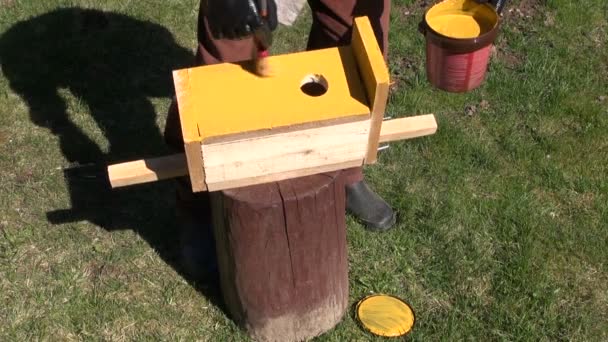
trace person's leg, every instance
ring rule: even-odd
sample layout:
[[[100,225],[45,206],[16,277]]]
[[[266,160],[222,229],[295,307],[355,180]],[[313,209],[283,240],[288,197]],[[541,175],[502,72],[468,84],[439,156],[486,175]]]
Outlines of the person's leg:
[[[215,243],[213,235],[209,192],[193,193],[191,189],[191,185],[188,177],[181,177],[176,182],[176,211],[179,224],[180,256],[182,268],[195,280],[202,280],[209,278],[217,280],[217,263],[215,253]],[[197,31],[198,43],[195,65],[206,65],[224,62],[238,62],[250,59],[253,47],[253,39],[235,40],[217,40],[212,37],[208,29],[207,22],[203,14],[199,11],[198,27]],[[183,151],[183,141],[177,104],[174,98],[169,109],[164,134],[165,140],[170,147],[176,151]]]
[[[310,33],[307,47],[309,50],[333,47],[339,45],[346,45],[350,43],[353,21],[354,17],[366,16],[370,19],[375,35],[386,60],[388,51],[388,39],[390,8],[391,0],[309,0],[309,4],[311,8],[313,17],[313,23]]]
[[[390,4],[391,0],[308,0],[313,16],[313,23],[308,40],[307,49],[312,50],[350,44],[353,20],[357,16],[367,16],[370,20],[380,47],[386,60],[388,53],[388,39]],[[386,230],[393,226],[396,220],[395,214],[391,207],[369,187],[363,179],[362,167],[345,170],[347,178],[346,192],[347,196],[347,210],[358,218],[369,228],[375,230]]]

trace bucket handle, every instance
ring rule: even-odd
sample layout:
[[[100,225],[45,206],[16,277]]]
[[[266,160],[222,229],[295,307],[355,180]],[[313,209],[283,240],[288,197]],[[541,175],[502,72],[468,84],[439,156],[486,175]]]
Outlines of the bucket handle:
[[[422,35],[426,36],[427,30],[427,26],[424,19],[423,20],[419,22],[418,26],[418,30]]]

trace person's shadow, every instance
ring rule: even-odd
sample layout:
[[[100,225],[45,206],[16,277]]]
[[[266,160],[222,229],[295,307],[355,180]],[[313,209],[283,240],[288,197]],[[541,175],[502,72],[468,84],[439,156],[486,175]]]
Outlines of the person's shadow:
[[[34,124],[46,128],[58,137],[63,154],[70,164],[64,173],[72,204],[72,209],[58,208],[46,214],[52,224],[86,220],[109,231],[120,229],[133,229],[153,247],[161,257],[215,303],[219,303],[216,283],[202,284],[184,272],[178,260],[178,237],[176,232],[174,192],[169,183],[112,190],[107,179],[106,166],[111,163],[162,155],[170,152],[163,141],[151,97],[173,97],[172,70],[192,65],[194,61],[192,52],[178,45],[169,31],[160,25],[135,19],[121,14],[81,8],[63,8],[17,23],[0,37],[0,65],[12,88],[28,105],[30,118]],[[68,113],[64,93],[68,91],[72,98],[86,106],[95,123],[107,139],[109,146],[103,149],[72,121],[80,113]]]

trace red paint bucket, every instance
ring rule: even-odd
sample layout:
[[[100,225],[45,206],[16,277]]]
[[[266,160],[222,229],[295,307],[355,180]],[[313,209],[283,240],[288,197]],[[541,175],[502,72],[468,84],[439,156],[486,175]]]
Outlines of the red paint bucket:
[[[499,22],[499,17],[495,9],[487,4],[480,4],[472,0],[446,0],[434,6],[429,9],[420,25],[420,30],[426,37],[426,63],[427,77],[432,86],[451,92],[465,92],[477,88],[484,81],[492,45],[498,32]]]

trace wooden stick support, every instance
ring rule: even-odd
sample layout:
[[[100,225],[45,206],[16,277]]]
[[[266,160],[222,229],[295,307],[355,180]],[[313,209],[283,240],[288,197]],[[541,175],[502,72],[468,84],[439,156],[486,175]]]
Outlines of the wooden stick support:
[[[379,141],[383,143],[416,138],[431,135],[435,133],[437,129],[437,125],[435,117],[432,113],[425,115],[421,115],[389,120],[382,123]]]
[[[144,159],[112,165],[108,166],[108,174],[111,186],[114,188],[127,186],[137,184],[152,182],[188,175],[188,168],[185,155],[182,153],[172,155],[154,158]]]
[[[114,188],[151,182],[188,175],[188,167],[184,153],[167,156],[140,160],[112,165],[107,168],[111,186]],[[433,114],[428,114],[391,120],[382,122],[379,142],[387,142],[420,137],[434,134],[437,129],[437,124]],[[363,164],[361,159],[355,159],[354,161],[327,165],[320,167],[308,168],[304,167],[300,172],[291,172],[280,174],[268,175],[251,180],[246,179],[239,183],[226,184],[224,188],[226,189],[248,185],[265,183],[319,173],[334,171]]]

